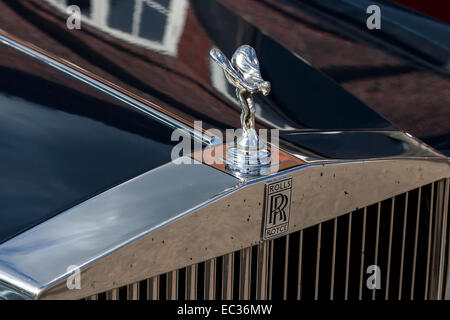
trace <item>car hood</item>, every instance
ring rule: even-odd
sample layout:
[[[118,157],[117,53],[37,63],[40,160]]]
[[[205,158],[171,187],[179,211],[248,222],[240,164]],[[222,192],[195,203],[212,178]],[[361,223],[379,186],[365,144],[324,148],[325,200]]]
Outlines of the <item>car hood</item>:
[[[248,12],[247,1],[153,1],[153,6],[134,7],[134,1],[83,1],[81,30],[67,28],[65,8],[57,0],[37,1],[0,2],[0,37],[6,32],[16,38],[16,50],[2,45],[0,104],[2,109],[0,150],[3,166],[1,185],[10,187],[2,192],[0,201],[10,209],[0,217],[7,222],[0,231],[0,281],[18,287],[26,284],[29,296],[36,297],[66,276],[68,265],[88,266],[112,252],[120,253],[133,242],[167,226],[187,216],[194,220],[196,210],[210,210],[215,201],[238,195],[246,196],[238,204],[250,202],[255,212],[260,210],[263,184],[268,180],[286,174],[297,175],[297,185],[327,199],[329,205],[342,204],[338,211],[351,210],[348,194],[371,194],[374,185],[364,183],[364,191],[358,181],[366,181],[369,168],[369,180],[380,182],[376,199],[369,197],[351,205],[362,206],[437,180],[447,173],[449,160],[400,130],[406,130],[432,137],[445,135],[445,109],[434,108],[440,115],[431,126],[426,112],[421,126],[411,120],[408,100],[419,84],[414,79],[426,79],[433,84],[420,91],[428,97],[436,86],[442,89],[432,102],[439,107],[445,99],[446,82],[433,73],[416,69],[369,45],[335,33],[327,24],[292,7],[270,1],[251,1],[254,6]],[[240,107],[221,70],[209,61],[209,49],[218,47],[229,56],[243,42],[255,47],[261,62],[263,77],[272,82],[273,90],[268,97],[256,96],[258,128],[281,128],[280,138],[290,156],[307,155],[279,174],[252,180],[244,180],[201,163],[196,166],[177,166],[170,162],[173,128],[161,119],[186,125],[201,119],[204,128],[239,128]],[[326,177],[331,190],[343,190],[341,179],[334,179],[333,166],[337,167],[347,186],[339,201],[329,195],[336,191],[323,192],[302,182]],[[26,47],[20,38],[37,46],[27,54],[35,57],[39,54],[49,59],[43,64],[21,53]],[[390,86],[391,81],[401,81],[400,97]],[[183,244],[185,234],[199,235],[183,227],[178,244]],[[188,262],[196,262],[206,251],[188,240],[201,251]],[[137,112],[139,102],[154,111]],[[309,210],[316,221],[324,210]],[[236,206],[235,219],[243,218],[242,211]],[[258,227],[247,244],[259,237]],[[258,221],[248,216],[246,221],[256,225]],[[219,233],[213,228],[201,236]],[[97,289],[88,285],[84,294]],[[401,119],[393,124],[385,118]],[[310,196],[311,203],[323,203]],[[181,257],[176,251],[163,250]],[[189,219],[182,222],[192,227]],[[226,224],[216,223],[217,229]]]
[[[202,120],[205,126],[222,129],[239,127],[240,108],[232,87],[227,82],[220,69],[209,60],[208,53],[211,48],[218,47],[229,56],[239,44],[247,43],[255,47],[261,62],[263,77],[272,83],[273,88],[269,97],[257,97],[257,118],[259,126],[288,130],[299,129],[392,129],[391,124],[362,102],[350,94],[331,79],[317,70],[295,52],[283,46],[277,41],[218,2],[213,1],[203,2],[180,0],[167,2],[160,11],[144,6],[138,30],[132,31],[134,6],[130,6],[133,1],[106,1],[107,7],[97,9],[90,5],[82,7],[83,17],[81,30],[68,30],[65,21],[66,17],[54,1],[11,1],[1,5],[12,14],[2,22],[1,28],[54,54],[80,66],[140,96],[189,121]],[[104,24],[96,19],[94,9],[108,13]],[[24,30],[16,26],[25,23]]]

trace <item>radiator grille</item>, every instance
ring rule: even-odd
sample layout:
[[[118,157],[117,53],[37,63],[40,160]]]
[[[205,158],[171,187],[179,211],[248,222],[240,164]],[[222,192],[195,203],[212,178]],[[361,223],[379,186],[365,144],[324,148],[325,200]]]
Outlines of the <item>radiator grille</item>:
[[[90,297],[87,299],[200,299],[302,299],[306,300],[321,299],[361,300],[372,299],[444,299],[448,259],[448,245],[445,240],[449,226],[448,215],[448,179],[436,182],[344,215],[283,237],[142,281]],[[373,264],[380,268],[378,276],[380,289],[368,289],[367,281],[374,271],[366,269]]]

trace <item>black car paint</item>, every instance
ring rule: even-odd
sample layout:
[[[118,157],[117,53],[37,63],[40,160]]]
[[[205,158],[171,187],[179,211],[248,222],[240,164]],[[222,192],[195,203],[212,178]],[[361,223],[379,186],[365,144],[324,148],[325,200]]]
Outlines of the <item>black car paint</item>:
[[[49,218],[105,190],[170,161],[172,148],[175,143],[171,141],[172,129],[152,119],[130,111],[123,105],[118,102],[101,100],[94,90],[75,80],[71,80],[71,88],[65,84],[65,76],[55,70],[46,70],[54,80],[23,72],[13,64],[6,68],[0,66],[0,164],[0,202],[1,206],[0,243]],[[0,55],[7,55],[18,63],[31,59],[21,53],[2,46],[0,50]],[[36,61],[28,62],[38,70],[47,67]]]

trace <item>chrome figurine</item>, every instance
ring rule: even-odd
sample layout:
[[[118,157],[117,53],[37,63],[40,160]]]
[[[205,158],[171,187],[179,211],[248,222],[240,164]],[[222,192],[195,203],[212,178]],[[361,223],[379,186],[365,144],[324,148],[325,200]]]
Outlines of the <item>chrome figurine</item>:
[[[263,80],[260,73],[259,63],[254,49],[247,45],[243,45],[236,50],[232,57],[231,62],[228,59],[219,49],[213,48],[210,52],[210,56],[217,64],[221,66],[227,79],[232,85],[236,87],[236,95],[240,103],[242,109],[241,118],[241,124],[243,131],[242,136],[238,138],[236,146],[228,148],[226,160],[228,168],[243,174],[257,175],[262,174],[270,164],[270,152],[261,147],[259,139],[255,129],[255,105],[252,94],[260,92],[264,95],[268,95],[271,89],[270,82]]]
[[[210,51],[211,58],[222,67],[229,82],[236,87],[236,95],[240,102],[242,109],[241,120],[241,124],[244,131],[248,131],[255,128],[255,106],[252,94],[260,92],[264,95],[268,95],[271,89],[270,82],[263,80],[260,73],[259,62],[256,56],[255,50],[251,47],[247,45],[243,45],[236,50],[232,57],[231,63],[225,55],[220,50],[215,48]]]

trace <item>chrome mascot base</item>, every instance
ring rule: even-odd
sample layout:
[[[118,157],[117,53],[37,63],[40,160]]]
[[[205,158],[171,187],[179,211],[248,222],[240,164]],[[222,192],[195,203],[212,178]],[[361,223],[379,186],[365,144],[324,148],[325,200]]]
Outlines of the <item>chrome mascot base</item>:
[[[227,148],[226,159],[227,169],[231,171],[238,172],[245,175],[263,175],[267,173],[271,163],[270,151],[262,147],[256,132],[256,130],[252,129],[248,131],[244,131],[243,135],[239,137],[235,146]]]
[[[236,87],[236,95],[239,100],[242,109],[241,118],[241,123],[243,132],[234,145],[227,148],[226,159],[227,169],[245,175],[264,175],[268,170],[271,164],[270,151],[265,148],[258,137],[255,127],[255,105],[252,94],[260,92],[264,95],[268,95],[271,89],[270,82],[263,80],[260,73],[259,63],[254,49],[246,44],[237,49],[232,58],[231,63],[227,58],[220,50],[215,48],[210,51],[211,58],[222,67],[229,82]]]

